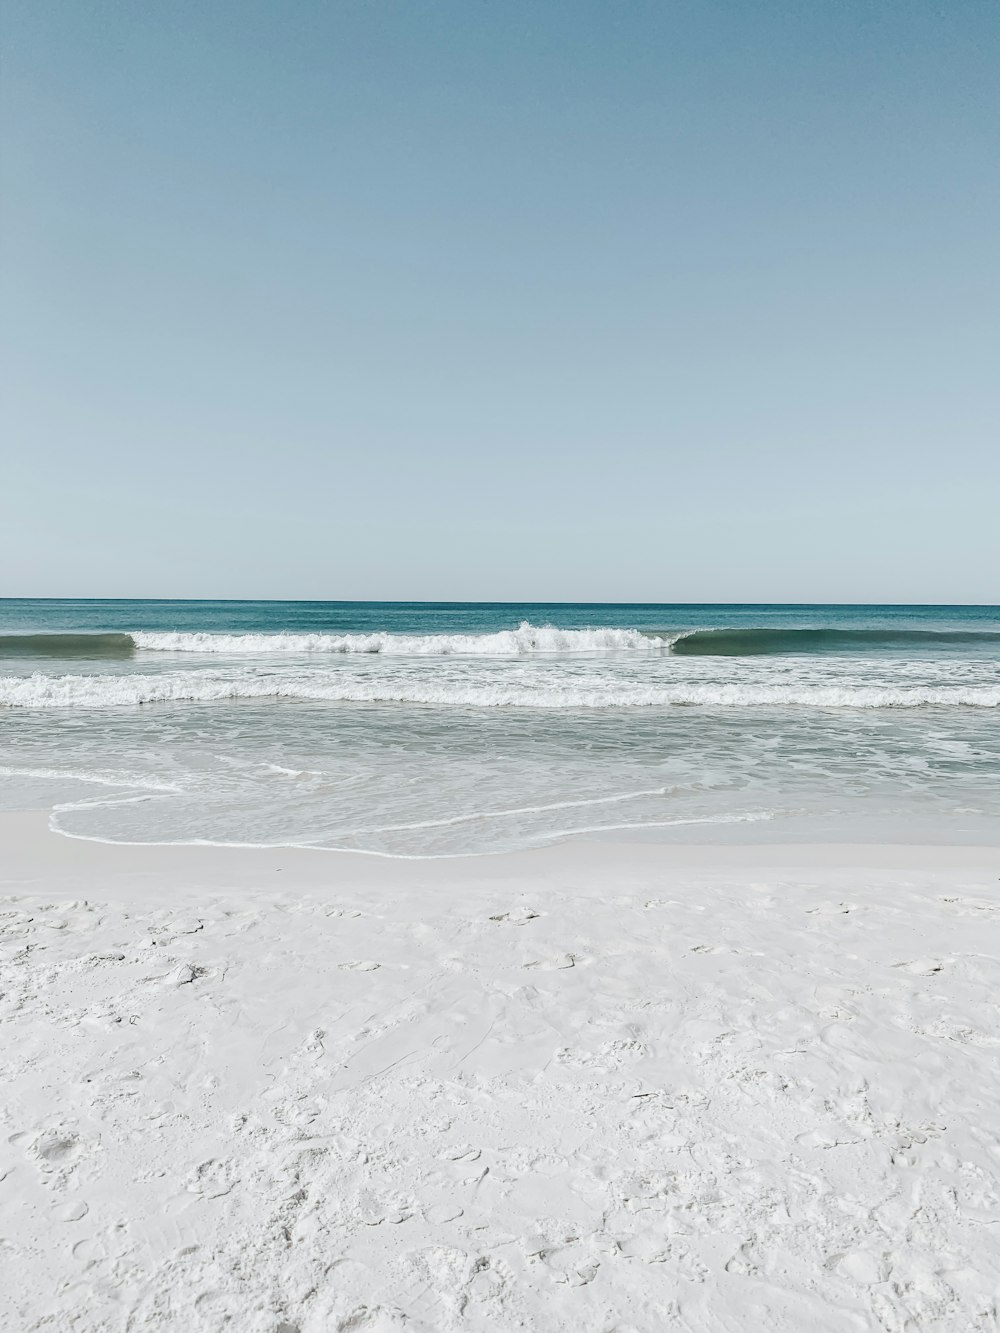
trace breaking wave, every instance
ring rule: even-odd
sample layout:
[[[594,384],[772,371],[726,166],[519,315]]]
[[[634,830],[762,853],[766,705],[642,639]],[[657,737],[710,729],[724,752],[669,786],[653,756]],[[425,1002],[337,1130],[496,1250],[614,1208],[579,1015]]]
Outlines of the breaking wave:
[[[525,621],[515,630],[478,634],[437,634],[413,635],[378,632],[366,634],[240,634],[165,632],[136,632],[130,637],[137,648],[148,651],[235,655],[300,654],[378,654],[386,656],[483,656],[500,657],[533,654],[588,653],[614,651],[661,651],[667,646],[664,640],[650,638],[634,629],[600,628],[575,630],[533,625]]]
[[[475,708],[596,709],[661,708],[680,706],[715,708],[794,707],[836,709],[878,709],[932,707],[1000,708],[1000,686],[889,687],[875,686],[779,684],[774,685],[681,683],[657,687],[620,681],[603,685],[503,683],[338,680],[327,677],[250,676],[238,678],[186,672],[173,675],[61,676],[0,677],[0,708],[110,708],[174,702],[207,702],[276,699],[340,703],[386,703]]]
[[[705,628],[688,631],[642,631],[632,628],[560,629],[550,625],[536,626],[524,621],[517,629],[478,634],[446,633],[412,635],[386,632],[336,634],[320,633],[226,633],[151,631],[124,633],[56,633],[0,635],[0,658],[97,659],[128,659],[137,651],[247,657],[281,655],[380,655],[386,657],[515,657],[537,655],[617,653],[670,654],[681,656],[728,656],[856,654],[893,650],[907,651],[963,649],[1000,645],[1000,631],[806,628]]]

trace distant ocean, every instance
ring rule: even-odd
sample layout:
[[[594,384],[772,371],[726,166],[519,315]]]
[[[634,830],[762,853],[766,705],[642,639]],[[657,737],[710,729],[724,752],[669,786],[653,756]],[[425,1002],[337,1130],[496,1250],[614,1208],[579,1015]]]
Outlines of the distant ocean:
[[[308,845],[413,857],[513,850],[577,835],[701,841],[892,840],[994,842],[1000,841],[1000,607],[784,606],[0,600],[0,809],[50,809],[53,827],[69,835],[115,841]]]

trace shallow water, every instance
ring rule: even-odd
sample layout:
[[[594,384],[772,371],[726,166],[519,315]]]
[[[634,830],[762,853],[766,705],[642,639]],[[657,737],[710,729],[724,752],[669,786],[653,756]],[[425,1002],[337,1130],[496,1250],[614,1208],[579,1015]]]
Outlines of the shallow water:
[[[7,601],[0,603],[0,797],[6,807],[54,806],[53,824],[69,834],[118,840],[313,844],[410,857],[508,850],[585,832],[692,839],[995,841],[1000,830],[1000,609],[977,607],[777,607]]]

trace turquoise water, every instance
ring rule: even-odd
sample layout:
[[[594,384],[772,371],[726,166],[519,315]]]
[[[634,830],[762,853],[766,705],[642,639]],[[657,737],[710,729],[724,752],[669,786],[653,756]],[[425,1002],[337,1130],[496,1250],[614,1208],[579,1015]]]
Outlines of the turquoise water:
[[[997,841],[1000,829],[1000,609],[993,607],[760,606],[66,601],[0,601],[0,799],[7,808],[51,808],[54,826],[67,834],[116,840],[310,844],[409,857],[509,850],[574,835],[684,839]]]
[[[1000,635],[1000,606],[888,606],[693,604],[316,602],[57,599],[0,599],[0,632],[191,631],[265,633],[370,633],[380,631],[411,634],[484,633],[513,628],[522,622],[566,628],[597,626],[651,631],[676,628],[727,627],[954,630]]]

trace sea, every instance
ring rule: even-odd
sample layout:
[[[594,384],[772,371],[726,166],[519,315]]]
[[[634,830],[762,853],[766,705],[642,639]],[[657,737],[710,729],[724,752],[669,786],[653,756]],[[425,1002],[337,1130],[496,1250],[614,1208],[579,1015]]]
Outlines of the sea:
[[[70,837],[129,843],[199,843],[330,848],[390,857],[426,858],[509,852],[571,838],[682,841],[996,843],[1000,840],[1000,608],[993,606],[908,606],[307,602],[13,599],[0,601],[0,810],[47,810],[53,830]]]

